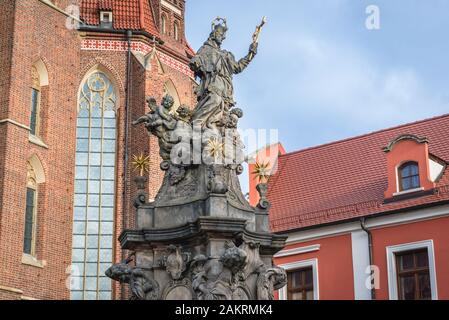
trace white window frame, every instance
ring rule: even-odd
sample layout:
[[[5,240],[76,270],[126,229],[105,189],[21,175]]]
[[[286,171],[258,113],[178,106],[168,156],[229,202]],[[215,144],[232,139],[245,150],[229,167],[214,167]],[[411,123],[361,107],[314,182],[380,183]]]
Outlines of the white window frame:
[[[100,23],[112,23],[113,21],[113,12],[111,11],[101,11],[100,14]],[[107,21],[105,18],[106,14],[109,18]]]
[[[312,267],[313,273],[314,298],[314,300],[319,300],[319,286],[318,263],[318,259],[313,259],[295,262],[281,265],[278,266],[283,269],[287,272],[292,272],[292,271],[309,267]],[[279,300],[287,300],[288,298],[287,285],[278,291],[279,296]]]
[[[435,261],[434,249],[433,240],[427,240],[423,241],[398,245],[386,247],[386,251],[387,257],[388,277],[389,295],[390,300],[398,300],[398,285],[397,278],[396,259],[395,255],[402,252],[411,251],[422,249],[427,249],[429,261],[429,272],[431,287],[431,292],[432,300],[438,300],[438,295],[436,274]]]

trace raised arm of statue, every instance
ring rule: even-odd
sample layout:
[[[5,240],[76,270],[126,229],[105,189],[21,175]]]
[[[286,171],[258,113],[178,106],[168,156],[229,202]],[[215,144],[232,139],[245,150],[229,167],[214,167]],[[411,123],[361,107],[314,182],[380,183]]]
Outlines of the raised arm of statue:
[[[254,58],[257,54],[258,44],[260,32],[261,32],[263,27],[266,23],[267,21],[266,17],[263,17],[262,22],[256,27],[256,31],[253,35],[253,41],[249,49],[248,55],[240,60],[237,64],[234,69],[234,73],[239,73],[243,71],[249,64]]]
[[[249,49],[249,50],[248,54],[237,62],[235,61],[233,56],[230,58],[234,61],[231,61],[231,65],[233,66],[233,70],[234,74],[238,74],[244,71],[257,54],[258,43],[252,43]]]

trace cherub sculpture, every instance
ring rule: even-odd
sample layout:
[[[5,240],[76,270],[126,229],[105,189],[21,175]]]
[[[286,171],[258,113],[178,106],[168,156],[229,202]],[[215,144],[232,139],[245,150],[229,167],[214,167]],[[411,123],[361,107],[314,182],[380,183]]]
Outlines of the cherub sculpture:
[[[234,168],[237,165],[241,165],[244,161],[244,150],[245,146],[237,129],[239,119],[243,117],[243,111],[238,108],[233,108],[228,114],[226,118],[225,125],[225,146],[224,150],[225,158],[225,164]]]
[[[157,106],[156,98],[150,96],[147,101],[150,112],[136,120],[132,125],[144,124],[149,132],[157,137],[159,141],[160,150],[160,154],[163,160],[170,161],[170,153],[173,145],[172,145],[170,137],[170,132],[174,130],[177,122],[173,115],[169,112],[174,104],[174,99],[169,95],[167,95],[162,98],[161,106]]]

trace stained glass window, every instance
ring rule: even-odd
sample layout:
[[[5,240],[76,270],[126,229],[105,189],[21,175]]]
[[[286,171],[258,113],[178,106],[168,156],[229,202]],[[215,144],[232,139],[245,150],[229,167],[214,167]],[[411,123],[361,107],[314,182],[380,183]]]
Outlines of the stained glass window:
[[[114,220],[116,139],[116,108],[117,98],[115,90],[110,80],[104,73],[94,72],[85,82],[82,86],[79,98],[79,110],[77,122],[77,136],[75,186],[73,240],[72,267],[72,300],[88,300],[111,299],[111,291],[112,283],[105,275],[105,271],[113,262],[112,256]]]

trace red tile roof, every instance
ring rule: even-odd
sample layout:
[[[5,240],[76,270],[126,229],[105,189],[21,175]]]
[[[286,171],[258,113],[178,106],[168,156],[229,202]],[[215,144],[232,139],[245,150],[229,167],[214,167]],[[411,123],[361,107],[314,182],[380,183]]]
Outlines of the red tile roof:
[[[443,200],[449,200],[449,165],[439,181],[433,194],[417,198],[384,204],[384,192],[387,187],[387,180],[386,157],[382,150],[388,143],[401,134],[412,134],[429,138],[429,152],[449,164],[449,114],[434,118],[376,132],[361,136],[283,155],[279,159],[279,168],[276,174],[270,179],[268,197],[273,205],[270,211],[272,229],[276,232],[280,232],[334,222],[425,204],[429,204]]]
[[[100,10],[112,10],[113,14],[113,28],[119,30],[134,30],[145,31],[159,38],[159,32],[155,22],[152,9],[148,0],[81,0],[81,18],[86,24],[95,26],[100,24],[99,17]]]

